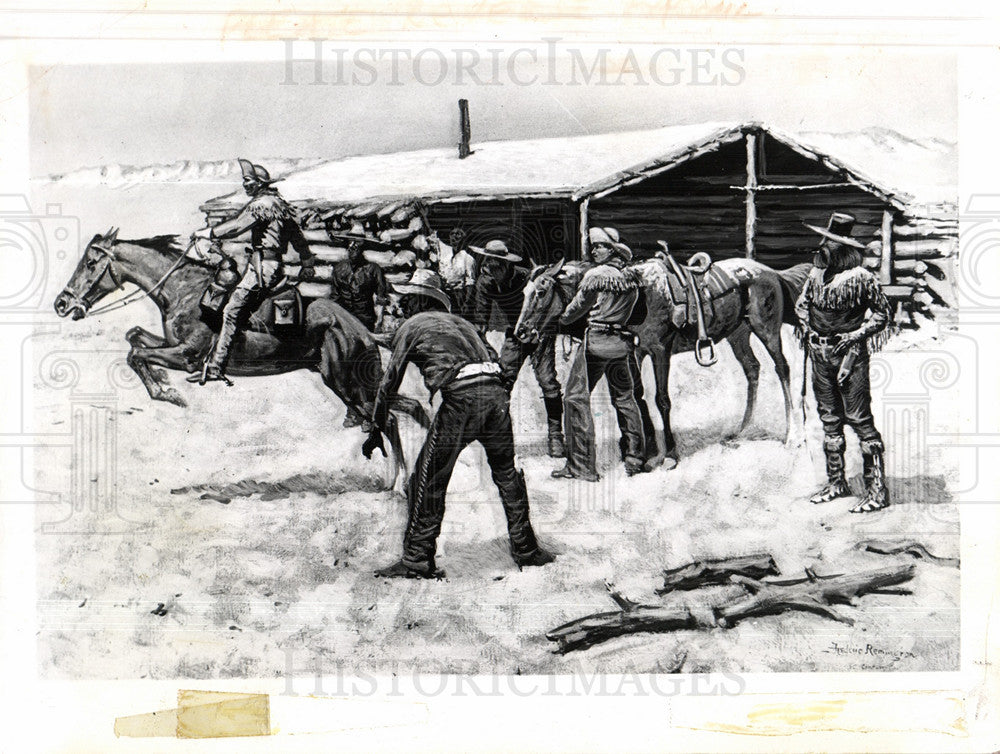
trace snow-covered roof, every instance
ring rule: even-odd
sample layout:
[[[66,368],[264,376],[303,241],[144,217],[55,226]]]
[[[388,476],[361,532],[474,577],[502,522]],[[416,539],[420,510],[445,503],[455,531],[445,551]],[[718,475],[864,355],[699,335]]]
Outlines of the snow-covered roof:
[[[955,199],[957,163],[953,146],[940,141],[918,142],[886,129],[867,129],[861,132],[833,134],[815,132],[798,135],[754,124],[712,122],[647,130],[564,137],[474,143],[472,156],[460,160],[454,147],[348,157],[291,173],[280,185],[281,193],[290,201],[321,205],[341,205],[409,197],[437,200],[492,196],[564,196],[577,198],[605,190],[725,143],[740,140],[746,130],[758,129],[835,169],[846,169],[862,183],[901,206],[916,203],[936,203]],[[238,204],[246,199],[238,192],[211,201],[206,207]]]

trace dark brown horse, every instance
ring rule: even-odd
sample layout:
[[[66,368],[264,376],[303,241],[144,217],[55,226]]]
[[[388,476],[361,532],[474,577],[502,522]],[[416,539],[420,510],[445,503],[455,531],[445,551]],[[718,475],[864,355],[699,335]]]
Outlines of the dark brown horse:
[[[199,302],[214,273],[214,267],[185,257],[172,235],[134,241],[117,240],[117,230],[92,237],[69,282],[53,303],[57,315],[78,320],[89,314],[96,303],[128,283],[139,288],[161,311],[163,336],[135,326],[125,334],[131,349],[126,359],[153,399],[185,406],[184,398],[168,381],[162,367],[192,373],[198,371],[214,340],[213,324]],[[331,299],[307,300],[302,328],[270,328],[252,317],[245,332],[236,335],[227,372],[234,376],[272,375],[303,369],[319,370],[325,384],[350,408],[364,416],[369,415],[383,371],[376,341],[362,323]],[[396,420],[392,418],[386,432],[391,446],[388,485],[391,489],[405,460]],[[426,428],[430,423],[422,404],[411,398],[396,397],[391,409],[408,415]]]
[[[792,403],[789,366],[782,351],[780,334],[782,324],[795,324],[794,304],[804,285],[810,265],[804,264],[779,272],[750,259],[730,259],[714,263],[732,279],[731,289],[739,295],[722,295],[713,302],[714,314],[709,325],[708,335],[715,340],[727,339],[744,371],[747,382],[746,406],[738,434],[749,425],[756,403],[760,364],[751,349],[750,334],[756,335],[773,359],[783,393],[786,419],[785,441],[791,428]],[[668,276],[675,274],[664,259],[657,257],[625,268],[639,279],[645,295],[646,317],[633,328],[638,336],[640,362],[647,354],[652,360],[656,385],[655,402],[662,418],[665,447],[646,461],[650,470],[670,458],[675,464],[678,457],[670,422],[669,372],[671,354],[694,350],[697,336],[691,327],[674,324],[674,304],[669,294]],[[574,296],[589,262],[560,262],[548,268],[536,268],[524,293],[524,300],[515,333],[519,339],[530,341],[557,329],[559,316]]]

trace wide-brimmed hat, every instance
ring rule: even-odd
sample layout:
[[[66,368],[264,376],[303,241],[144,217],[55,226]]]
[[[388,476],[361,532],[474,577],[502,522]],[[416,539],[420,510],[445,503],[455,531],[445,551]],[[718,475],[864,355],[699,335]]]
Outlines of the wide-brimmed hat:
[[[500,240],[491,240],[483,247],[469,246],[469,251],[482,256],[505,260],[514,263],[522,262],[522,257],[510,252],[506,244]]]
[[[833,212],[829,220],[828,225],[825,229],[809,224],[803,224],[808,228],[821,235],[842,244],[859,249],[865,249],[864,245],[858,241],[850,237],[856,218],[846,213]]]
[[[237,158],[244,180],[249,179],[265,185],[270,185],[277,182],[282,179],[272,179],[268,171],[263,167],[242,158]]]
[[[416,269],[407,283],[393,284],[393,289],[401,294],[415,294],[427,296],[438,301],[444,305],[449,312],[451,311],[451,301],[444,291],[441,277],[435,272],[428,269]]]
[[[609,247],[621,258],[625,261],[631,261],[632,257],[632,251],[628,246],[620,242],[620,237],[617,229],[610,227],[590,227],[588,234],[589,243],[591,247],[598,245],[604,245]]]

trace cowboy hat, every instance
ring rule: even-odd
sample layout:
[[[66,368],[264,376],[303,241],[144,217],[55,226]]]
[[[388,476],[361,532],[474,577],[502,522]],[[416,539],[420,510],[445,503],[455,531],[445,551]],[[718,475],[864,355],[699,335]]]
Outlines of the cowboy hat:
[[[510,252],[504,242],[500,240],[491,240],[483,247],[469,246],[468,250],[481,256],[505,260],[514,263],[522,262],[522,257]]]
[[[589,242],[591,246],[602,245],[608,246],[626,262],[631,261],[632,257],[632,251],[628,246],[620,242],[620,237],[618,231],[612,227],[590,227],[588,234]]]
[[[266,185],[270,185],[283,179],[271,179],[269,172],[263,167],[243,158],[238,158],[238,162],[241,170],[244,181],[249,180]]]
[[[826,229],[805,223],[804,226],[821,235],[838,243],[860,249],[865,249],[864,245],[849,236],[856,219],[851,215],[845,213],[833,212],[830,218]]]
[[[451,303],[449,297],[444,293],[441,278],[437,273],[427,269],[417,269],[412,274],[408,282],[392,285],[393,289],[400,294],[414,294],[427,296],[443,304],[447,311],[451,312]]]

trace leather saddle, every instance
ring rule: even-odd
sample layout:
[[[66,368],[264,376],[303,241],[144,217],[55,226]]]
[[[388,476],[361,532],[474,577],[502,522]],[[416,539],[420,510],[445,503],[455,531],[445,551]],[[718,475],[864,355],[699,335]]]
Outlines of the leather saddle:
[[[683,331],[694,330],[696,334],[694,351],[697,363],[702,366],[710,366],[717,361],[713,340],[708,333],[715,320],[714,302],[728,293],[735,292],[735,282],[728,273],[714,266],[709,255],[704,252],[696,252],[685,265],[679,264],[670,252],[666,242],[659,241],[670,272],[667,276],[669,294],[673,304],[672,318],[674,326]]]
[[[288,333],[304,329],[305,323],[305,308],[311,300],[303,296],[294,283],[285,283],[268,295],[250,316],[245,329],[257,332],[283,332]],[[232,292],[238,284],[241,276],[234,259],[226,258],[219,265],[213,279],[202,296],[201,305],[211,324],[216,331],[221,323],[220,315]]]
[[[305,323],[305,311],[306,301],[295,285],[289,285],[268,296],[250,317],[249,329],[268,332],[272,331],[287,332],[302,329]]]

